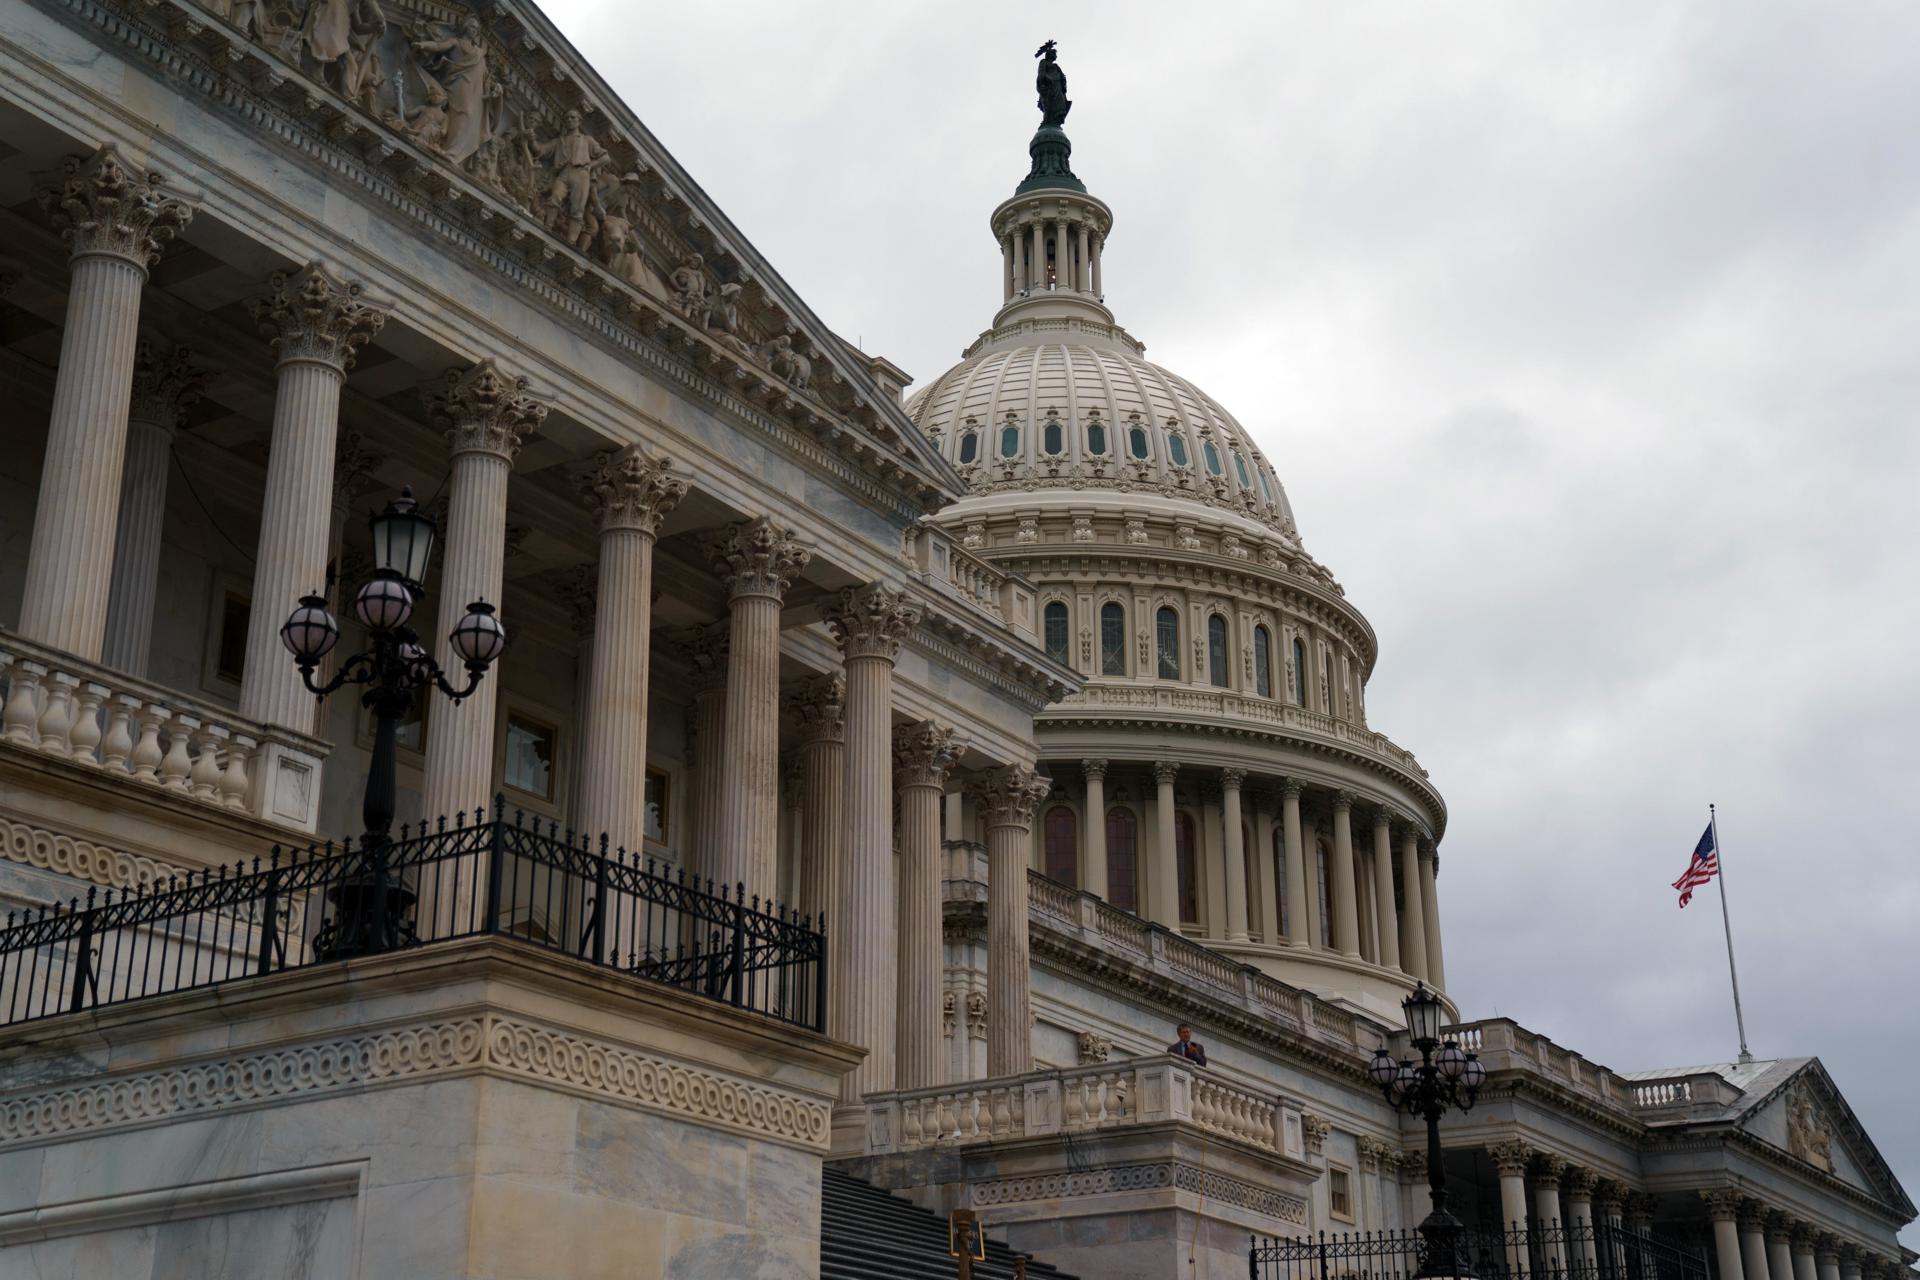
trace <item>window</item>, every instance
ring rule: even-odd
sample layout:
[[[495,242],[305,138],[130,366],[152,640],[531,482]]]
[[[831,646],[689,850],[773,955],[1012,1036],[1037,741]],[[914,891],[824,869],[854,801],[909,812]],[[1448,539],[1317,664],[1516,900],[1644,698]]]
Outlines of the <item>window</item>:
[[[1269,631],[1265,625],[1257,625],[1254,631],[1254,662],[1256,693],[1260,698],[1273,698]]]
[[[1197,924],[1199,919],[1197,866],[1195,856],[1195,841],[1194,822],[1190,813],[1181,812],[1176,815],[1175,831],[1176,863],[1180,909],[1179,918],[1183,924]]]
[[[1130,809],[1116,807],[1109,810],[1106,816],[1106,832],[1108,863],[1108,901],[1115,907],[1132,912],[1138,911],[1137,852],[1137,819]]]
[[[1251,490],[1252,482],[1244,457],[1236,451],[1233,458],[1240,486],[1244,490]]]
[[[1258,853],[1250,823],[1242,822],[1242,845],[1245,901],[1248,905],[1248,925],[1250,937],[1260,940],[1260,911],[1258,905],[1261,901],[1258,886],[1259,877],[1257,859]]]
[[[1124,606],[1117,602],[1110,601],[1102,606],[1100,618],[1101,640],[1101,674],[1106,675],[1126,675],[1126,623]]]
[[[1054,660],[1063,663],[1069,662],[1068,614],[1066,604],[1055,600],[1044,607],[1044,644],[1047,655]]]
[[[1259,475],[1262,489],[1269,504],[1275,503],[1275,499],[1272,481],[1265,470],[1260,470]]]
[[[646,841],[667,844],[671,815],[669,805],[669,776],[661,769],[649,767],[645,772],[643,811],[643,831]]]
[[[1181,674],[1179,617],[1177,611],[1171,607],[1161,607],[1156,615],[1157,657],[1158,677],[1165,679],[1179,679]]]
[[[1087,427],[1087,450],[1090,455],[1105,455],[1107,451],[1107,439],[1105,426],[1097,418],[1090,421]]]
[[[1228,649],[1227,626],[1225,618],[1216,613],[1208,616],[1208,651],[1209,679],[1214,686],[1223,688],[1228,686]]]
[[[1020,450],[1020,432],[1018,427],[1010,425],[1002,428],[1000,453],[1003,458],[1013,458],[1017,456]]]
[[[1135,424],[1129,430],[1128,435],[1129,447],[1132,455],[1135,459],[1144,460],[1148,458],[1150,452],[1147,432],[1142,426]]]
[[[1278,912],[1277,926],[1282,936],[1291,936],[1291,923],[1289,917],[1289,901],[1287,895],[1287,879],[1285,861],[1284,830],[1280,823],[1275,823],[1272,834],[1271,861],[1274,869]]]
[[[1184,438],[1176,432],[1169,431],[1168,446],[1169,458],[1174,465],[1181,467],[1189,466],[1189,460]]]
[[[1044,858],[1043,863],[1046,876],[1065,884],[1077,886],[1077,821],[1074,811],[1064,806],[1055,806],[1047,811],[1043,826]]]
[[[1333,688],[1332,661],[1331,650],[1323,652],[1323,674],[1322,695],[1323,709],[1332,711]]]
[[[1323,947],[1332,947],[1332,925],[1328,852],[1324,840],[1316,840],[1316,868],[1319,924],[1319,944]]]
[[[970,430],[962,435],[959,448],[959,463],[964,464],[971,464],[977,460],[979,443],[978,432]]]
[[[1211,440],[1203,442],[1203,450],[1207,469],[1210,474],[1217,476],[1223,474],[1223,466],[1220,453]]]
[[[1064,450],[1063,428],[1057,419],[1050,419],[1043,428],[1043,447],[1045,452],[1050,455],[1059,455]]]
[[[1350,1222],[1354,1220],[1349,1170],[1329,1164],[1328,1172],[1329,1212],[1335,1218]]]
[[[1305,670],[1306,652],[1304,642],[1297,637],[1293,642],[1294,690],[1294,699],[1297,705],[1305,707],[1307,702],[1307,679]]]
[[[218,643],[216,653],[215,674],[219,679],[237,683],[242,682],[249,626],[250,597],[230,590],[224,593],[220,608]]]
[[[554,753],[557,735],[553,727],[510,711],[507,717],[503,779],[506,786],[545,801],[554,799]]]

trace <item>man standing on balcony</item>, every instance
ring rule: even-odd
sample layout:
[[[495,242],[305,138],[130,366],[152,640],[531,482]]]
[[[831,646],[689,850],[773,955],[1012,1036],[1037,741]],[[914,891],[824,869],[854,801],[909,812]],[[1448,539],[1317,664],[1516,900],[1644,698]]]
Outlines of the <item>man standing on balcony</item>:
[[[1193,1039],[1191,1024],[1182,1023],[1177,1026],[1177,1039],[1169,1048],[1168,1052],[1174,1056],[1180,1057],[1199,1067],[1205,1068],[1208,1064],[1204,1046]]]

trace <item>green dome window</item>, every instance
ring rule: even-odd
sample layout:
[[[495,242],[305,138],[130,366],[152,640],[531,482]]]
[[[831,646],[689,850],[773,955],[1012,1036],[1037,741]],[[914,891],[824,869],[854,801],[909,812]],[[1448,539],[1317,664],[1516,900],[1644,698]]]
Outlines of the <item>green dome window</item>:
[[[1203,447],[1207,469],[1210,474],[1217,476],[1223,474],[1223,465],[1219,452],[1214,444],[1210,441],[1205,441]]]
[[[958,457],[961,464],[970,464],[976,461],[979,453],[978,431],[967,431],[961,438]]]
[[[1007,426],[1002,428],[1001,437],[1000,453],[1003,458],[1015,458],[1020,452],[1020,432],[1017,426]]]
[[[1170,432],[1168,438],[1168,446],[1169,458],[1174,465],[1181,467],[1189,466],[1189,460],[1184,438],[1176,432]]]
[[[1090,455],[1105,455],[1107,451],[1106,427],[1096,419],[1087,425],[1087,450]]]
[[[1129,429],[1128,437],[1131,454],[1137,460],[1146,460],[1150,454],[1147,432],[1143,427],[1136,425]]]
[[[1244,490],[1251,490],[1252,482],[1244,456],[1235,451],[1233,458],[1240,486]]]
[[[1063,452],[1064,444],[1064,434],[1061,424],[1056,420],[1049,420],[1043,428],[1043,449],[1049,455],[1058,455]]]

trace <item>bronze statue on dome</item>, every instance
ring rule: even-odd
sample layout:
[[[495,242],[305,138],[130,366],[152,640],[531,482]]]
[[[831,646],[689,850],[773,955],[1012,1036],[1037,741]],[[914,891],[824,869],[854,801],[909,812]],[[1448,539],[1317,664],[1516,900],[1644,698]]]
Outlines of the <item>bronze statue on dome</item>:
[[[1042,112],[1042,128],[1061,128],[1072,104],[1067,97],[1067,82],[1064,72],[1058,64],[1056,41],[1049,39],[1036,52],[1035,57],[1041,59],[1037,74],[1038,107]]]

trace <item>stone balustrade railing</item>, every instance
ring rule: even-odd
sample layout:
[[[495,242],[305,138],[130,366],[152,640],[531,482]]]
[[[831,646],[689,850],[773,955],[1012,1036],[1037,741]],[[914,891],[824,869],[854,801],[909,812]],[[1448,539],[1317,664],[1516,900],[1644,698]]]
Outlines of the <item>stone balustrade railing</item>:
[[[1715,1073],[1697,1073],[1650,1079],[1628,1079],[1509,1020],[1499,1017],[1447,1028],[1444,1034],[1457,1040],[1464,1049],[1478,1054],[1490,1073],[1521,1072],[1570,1091],[1600,1106],[1644,1120],[1657,1120],[1684,1112],[1717,1109],[1738,1099],[1740,1090]]]
[[[1033,588],[1022,579],[992,565],[954,542],[945,530],[925,522],[909,532],[906,548],[907,557],[935,586],[1028,639],[1034,639]]]
[[[1146,1124],[1183,1123],[1274,1155],[1300,1155],[1299,1108],[1286,1100],[1217,1078],[1174,1058],[1156,1055],[931,1088],[867,1095],[866,1152],[878,1154],[1106,1130]]]
[[[319,768],[329,748],[317,739],[248,721],[214,703],[150,683],[0,631],[0,746],[63,760],[134,785],[146,786],[212,807],[252,815],[304,831],[313,831],[317,817]]]

